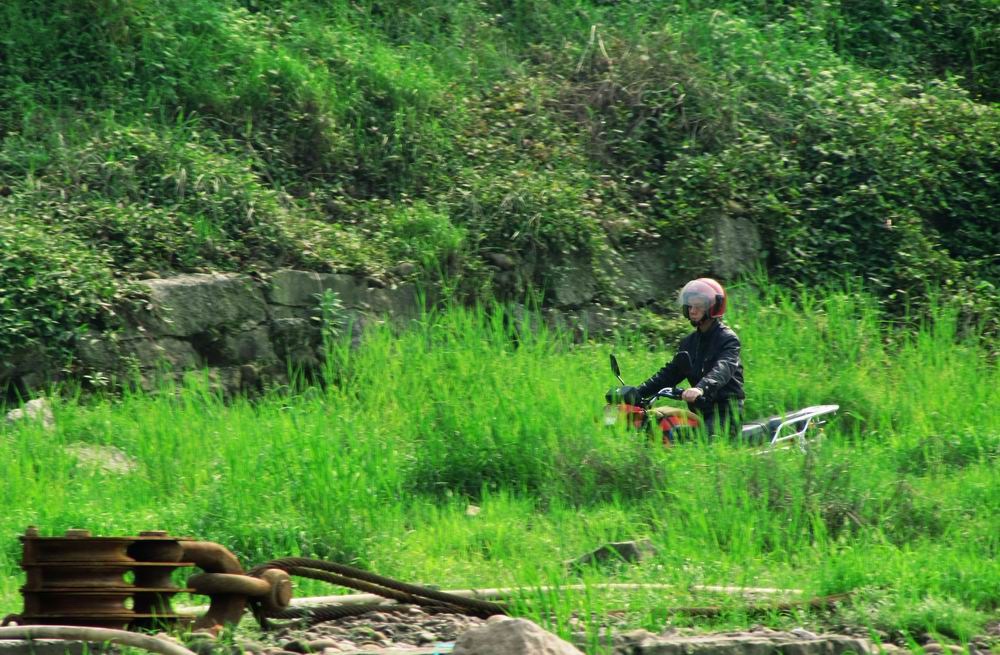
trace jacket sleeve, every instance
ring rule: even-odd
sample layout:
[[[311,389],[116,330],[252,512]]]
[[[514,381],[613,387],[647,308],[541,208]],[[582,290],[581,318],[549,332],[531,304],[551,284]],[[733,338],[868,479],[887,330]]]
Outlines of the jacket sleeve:
[[[738,337],[731,333],[724,338],[714,365],[703,376],[695,386],[701,389],[708,400],[713,400],[717,391],[727,384],[733,377],[740,363],[740,351],[741,347]]]
[[[639,393],[641,397],[646,397],[650,396],[661,389],[668,386],[674,386],[686,378],[689,372],[690,365],[676,354],[674,358],[669,361],[658,371],[639,386]]]

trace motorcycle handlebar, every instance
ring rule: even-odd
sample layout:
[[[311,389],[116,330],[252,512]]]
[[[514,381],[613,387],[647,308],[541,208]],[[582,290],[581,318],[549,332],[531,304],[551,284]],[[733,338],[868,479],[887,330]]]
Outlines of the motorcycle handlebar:
[[[647,404],[652,402],[658,398],[666,398],[674,400],[683,401],[683,394],[686,390],[685,388],[675,387],[664,387],[657,392],[652,397],[647,400]],[[697,398],[692,404],[697,408],[702,408],[706,407],[706,398],[702,395]]]
[[[666,398],[674,400],[683,400],[682,395],[686,389],[678,387],[665,387],[650,396],[639,397],[635,396],[630,402],[639,406],[647,407],[654,401],[660,398]],[[608,403],[617,402],[629,402],[628,395],[623,392],[623,388],[619,388],[609,390],[605,397]],[[636,389],[633,387],[625,387],[628,389]]]
[[[676,400],[681,400],[684,389],[677,387],[664,387],[654,394],[654,398],[664,397]]]
[[[682,395],[686,389],[676,387],[664,387],[650,397],[638,399],[640,404],[646,406],[650,403],[658,398],[667,398],[675,400],[683,400]],[[613,373],[622,385],[619,391],[626,386],[621,376],[621,371],[616,356],[612,353],[610,356],[610,362]],[[612,397],[619,392],[613,389],[606,394],[607,401],[612,403]],[[687,357],[690,364],[690,355],[685,351],[676,353],[675,358],[682,356]],[[626,387],[631,389],[636,389],[633,387]]]

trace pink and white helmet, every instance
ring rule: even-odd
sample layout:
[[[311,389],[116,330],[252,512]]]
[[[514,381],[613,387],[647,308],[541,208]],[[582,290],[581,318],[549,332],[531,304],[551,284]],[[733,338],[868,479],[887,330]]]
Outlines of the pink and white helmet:
[[[678,301],[682,308],[683,314],[687,319],[690,306],[696,305],[705,309],[707,316],[711,318],[721,318],[726,310],[726,293],[721,284],[712,278],[698,278],[687,283],[680,292]]]

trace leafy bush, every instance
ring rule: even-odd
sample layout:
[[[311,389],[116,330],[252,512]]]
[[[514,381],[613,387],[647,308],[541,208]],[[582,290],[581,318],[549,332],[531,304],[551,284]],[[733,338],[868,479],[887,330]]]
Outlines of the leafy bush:
[[[106,327],[112,318],[112,307],[121,299],[122,289],[111,273],[106,259],[71,234],[47,231],[31,220],[18,216],[4,206],[0,206],[0,248],[4,254],[0,261],[0,352],[15,354],[25,351],[38,354],[64,358],[76,337],[89,326]]]
[[[762,27],[719,10],[677,19],[674,29],[610,42],[610,58],[595,61],[571,86],[571,95],[594,140],[594,147],[613,167],[637,178],[629,190],[637,206],[648,206],[661,231],[682,229],[679,235],[705,243],[711,234],[698,226],[714,211],[747,216],[762,229],[768,248],[770,268],[786,279],[813,285],[835,275],[861,275],[888,300],[898,303],[901,297],[921,298],[931,286],[949,286],[979,295],[981,316],[996,315],[995,288],[980,282],[998,279],[994,218],[1000,214],[998,142],[1000,115],[994,108],[972,102],[959,88],[944,82],[924,87],[874,76],[843,61],[825,43],[801,39],[795,27],[775,23]]]
[[[413,204],[393,207],[388,218],[387,229],[380,233],[391,260],[414,262],[432,270],[441,269],[448,259],[456,254],[465,245],[464,231],[452,223],[447,215],[435,210],[421,200]]]
[[[143,126],[100,125],[100,117],[91,117],[97,126],[74,133],[52,134],[41,158],[27,137],[9,138],[0,154],[0,174],[14,182],[16,208],[39,222],[74,234],[110,255],[110,263],[121,270],[184,270],[207,265],[231,270],[254,261],[291,258],[292,249],[279,224],[285,212],[273,191],[265,187],[247,164],[226,151],[225,143],[200,144],[196,124],[160,131]]]
[[[847,58],[853,58],[867,66],[921,79],[960,76],[962,85],[988,100],[997,100],[996,80],[1000,71],[1000,7],[989,0],[966,0],[959,2],[904,0],[865,2],[834,2],[826,1],[798,2],[791,0],[736,0],[722,5],[761,24],[784,23],[794,26],[808,37],[825,41]],[[688,9],[718,10],[719,2],[687,2]]]

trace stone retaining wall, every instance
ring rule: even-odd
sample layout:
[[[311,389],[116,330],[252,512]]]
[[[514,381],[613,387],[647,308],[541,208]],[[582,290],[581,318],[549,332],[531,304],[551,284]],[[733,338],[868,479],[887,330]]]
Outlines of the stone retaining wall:
[[[320,299],[325,292],[333,292],[340,305],[337,317],[357,341],[365,328],[387,319],[402,321],[417,316],[420,311],[417,286],[407,283],[385,286],[367,278],[284,269],[260,279],[240,274],[193,274],[143,281],[149,300],[145,308],[126,317],[125,328],[114,333],[91,333],[79,339],[76,346],[77,372],[94,386],[113,386],[124,380],[140,380],[144,387],[153,388],[157,376],[193,370],[207,371],[212,382],[231,392],[254,390],[266,382],[283,381],[290,370],[313,371],[323,360]],[[629,312],[609,309],[595,302],[596,282],[577,274],[554,286],[542,314],[547,322],[575,332],[579,336],[608,334]],[[637,306],[655,300],[657,292],[671,294],[681,283],[653,263],[663,263],[649,252],[651,263],[636,267],[627,287]]]
[[[141,380],[144,387],[152,387],[157,373],[207,369],[213,380],[229,391],[248,390],[287,376],[288,369],[313,370],[322,360],[319,296],[332,290],[342,305],[340,316],[358,338],[365,327],[388,317],[403,320],[418,314],[417,290],[411,283],[386,283],[369,278],[342,274],[326,274],[285,269],[260,277],[232,274],[192,274],[140,282],[148,289],[148,306],[126,317],[124,329],[111,333],[90,333],[77,339],[73,373],[96,387],[113,387],[125,380]],[[611,249],[596,268],[593,262],[551,262],[545,274],[545,319],[582,335],[605,335],[629,318],[629,312],[620,308],[611,311],[598,302],[612,290],[634,306],[673,306],[673,295],[685,281],[675,242],[661,235],[622,251]],[[705,216],[704,273],[726,280],[753,266],[761,256],[760,238],[755,226],[741,216],[721,213]],[[11,354],[0,361],[0,385],[9,389],[10,399],[29,396],[57,376],[64,363],[46,360],[42,345]],[[515,299],[527,295],[527,284],[539,271],[521,270],[525,263],[502,253],[485,253],[484,258],[498,296]]]
[[[144,281],[150,300],[144,309],[127,318],[125,330],[111,334],[92,334],[79,339],[76,352],[82,374],[97,385],[138,377],[149,386],[158,373],[203,369],[228,391],[245,390],[259,386],[264,379],[282,379],[290,368],[313,369],[322,360],[320,297],[331,290],[341,305],[336,318],[358,335],[364,327],[389,316],[403,319],[417,315],[416,289],[409,283],[381,289],[353,276],[280,269],[263,280],[236,274],[199,274]]]

